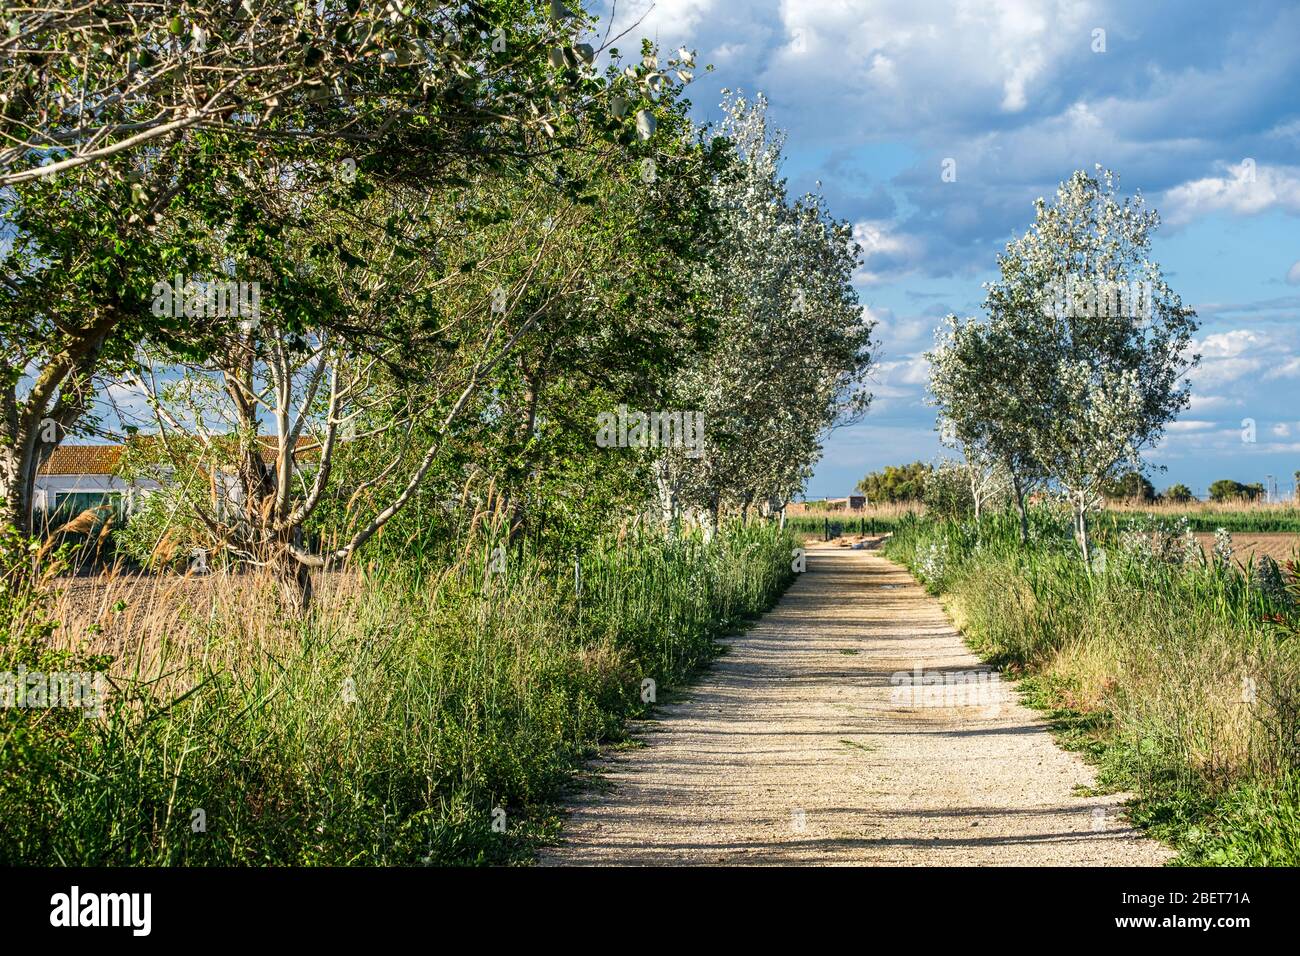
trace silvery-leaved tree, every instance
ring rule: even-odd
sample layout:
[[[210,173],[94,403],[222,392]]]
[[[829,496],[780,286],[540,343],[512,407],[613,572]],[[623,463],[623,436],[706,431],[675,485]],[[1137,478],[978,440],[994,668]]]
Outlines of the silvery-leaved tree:
[[[994,483],[997,471],[1011,483],[1011,497],[1019,512],[1021,541],[1028,540],[1026,501],[1027,494],[1043,476],[1041,467],[1034,455],[1028,410],[1037,397],[1029,388],[1033,380],[1023,374],[1021,342],[1009,313],[997,313],[983,319],[965,318],[949,315],[936,334],[936,347],[925,355],[930,365],[930,391],[941,418],[941,437],[946,445],[961,448],[967,461],[973,465],[968,474],[977,512],[986,496],[980,492]]]
[[[1159,264],[1151,258],[1151,235],[1160,222],[1157,211],[1147,208],[1141,195],[1119,198],[1114,173],[1097,166],[1096,176],[1078,170],[1060,186],[1052,204],[1036,199],[1034,224],[999,257],[1000,279],[989,284],[985,307],[996,333],[988,342],[1011,380],[1017,381],[1015,413],[1022,417],[1027,451],[1071,503],[1076,536],[1085,561],[1090,558],[1088,516],[1101,502],[1103,486],[1124,469],[1141,467],[1141,452],[1161,440],[1166,426],[1189,403],[1190,387],[1185,375],[1200,359],[1190,351],[1196,315],[1165,282]]]
[[[726,95],[720,132],[735,152],[730,168],[716,178],[711,198],[721,222],[720,233],[697,280],[697,290],[715,330],[710,346],[690,356],[672,386],[673,401],[704,416],[704,452],[693,459],[676,450],[659,461],[660,496],[665,517],[682,508],[703,512],[714,525],[724,506],[746,511],[754,505],[779,508],[801,488],[818,456],[826,429],[862,414],[871,400],[864,381],[870,363],[873,323],[865,319],[851,281],[860,256],[849,225],[831,217],[821,196],[810,194],[791,200],[780,172],[782,137],[768,129],[765,100],[761,96],[751,103],[738,95]]]

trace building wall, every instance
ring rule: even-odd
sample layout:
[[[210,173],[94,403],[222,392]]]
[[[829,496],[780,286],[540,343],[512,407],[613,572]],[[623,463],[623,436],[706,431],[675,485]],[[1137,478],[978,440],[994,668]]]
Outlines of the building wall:
[[[146,493],[160,487],[156,482],[150,481],[130,483],[114,475],[37,475],[33,506],[37,509],[49,509],[55,507],[57,495],[64,493],[120,493],[126,495],[129,501],[136,493]]]

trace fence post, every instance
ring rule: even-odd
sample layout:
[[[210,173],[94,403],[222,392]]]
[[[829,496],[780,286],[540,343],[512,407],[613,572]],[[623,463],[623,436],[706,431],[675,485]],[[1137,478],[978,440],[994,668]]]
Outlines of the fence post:
[[[830,537],[829,518],[824,516],[824,541],[829,541]]]

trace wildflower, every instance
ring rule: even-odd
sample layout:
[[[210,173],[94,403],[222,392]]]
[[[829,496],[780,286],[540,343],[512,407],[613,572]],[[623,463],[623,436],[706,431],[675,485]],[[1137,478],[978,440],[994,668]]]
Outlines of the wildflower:
[[[924,580],[931,581],[937,581],[944,575],[948,561],[948,547],[946,541],[933,541],[928,543],[922,551],[918,552],[917,569]]]
[[[1189,521],[1185,515],[1180,522],[1180,532],[1179,540],[1181,564],[1186,568],[1203,562],[1204,554],[1200,544],[1191,528]]]
[[[1232,537],[1228,530],[1221,527],[1216,529],[1213,550],[1214,557],[1216,564],[1226,567],[1230,565],[1233,556]]]
[[[1267,555],[1263,555],[1252,565],[1252,585],[1270,600],[1283,605],[1289,604],[1290,600],[1281,571],[1276,561]]]

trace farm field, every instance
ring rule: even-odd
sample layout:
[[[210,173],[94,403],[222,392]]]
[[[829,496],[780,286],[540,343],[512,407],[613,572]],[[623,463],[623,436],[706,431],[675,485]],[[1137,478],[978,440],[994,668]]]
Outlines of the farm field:
[[[1253,557],[1267,556],[1280,564],[1300,559],[1300,534],[1290,533],[1239,533],[1233,535],[1232,540],[1235,561],[1243,564]],[[1214,543],[1214,534],[1202,532],[1196,536],[1206,554],[1212,553]]]

